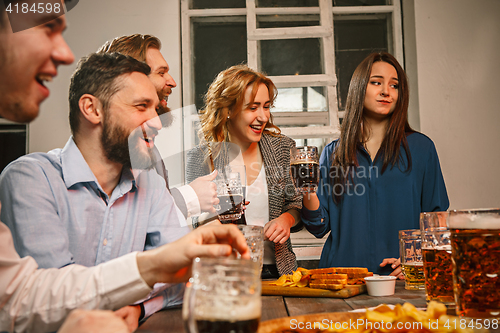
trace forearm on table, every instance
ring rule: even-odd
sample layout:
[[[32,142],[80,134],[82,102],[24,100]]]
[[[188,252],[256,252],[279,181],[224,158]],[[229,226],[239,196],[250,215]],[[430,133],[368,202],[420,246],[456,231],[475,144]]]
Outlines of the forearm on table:
[[[155,296],[143,302],[145,312],[144,319],[159,311],[163,309],[167,309],[173,307],[181,305],[183,301],[184,292],[185,288],[185,283],[179,283],[175,284],[169,284],[160,292]]]
[[[0,312],[0,331],[4,330],[4,325],[14,325],[18,331],[56,331],[66,316],[75,308],[90,309],[117,309],[146,296],[151,290],[141,277],[136,262],[136,253],[132,253],[106,263],[89,268],[78,265],[72,265],[59,269],[36,269],[36,264],[20,270],[15,278],[11,280],[9,289],[13,291],[11,295],[6,294],[6,302]],[[33,258],[23,258],[22,261],[31,261]],[[10,319],[16,322],[9,323]]]

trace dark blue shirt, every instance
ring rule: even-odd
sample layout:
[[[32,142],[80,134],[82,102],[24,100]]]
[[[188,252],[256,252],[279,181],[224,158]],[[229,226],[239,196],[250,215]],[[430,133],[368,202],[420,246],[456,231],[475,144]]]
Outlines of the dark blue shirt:
[[[359,166],[354,173],[354,181],[350,186],[332,185],[329,173],[333,155],[338,139],[325,146],[320,159],[321,176],[317,194],[320,201],[320,208],[314,212],[303,207],[301,216],[306,228],[319,239],[331,231],[322,251],[319,267],[366,267],[374,273],[387,274],[392,270],[389,266],[381,269],[379,265],[384,258],[399,258],[398,230],[419,229],[419,213],[424,212],[448,210],[449,204],[448,198],[436,150],[432,140],[417,131],[407,136],[412,162],[411,172],[407,170],[408,161],[402,145],[400,154],[403,162],[393,167],[389,165],[382,175],[383,158],[376,157],[374,163],[366,150],[360,145],[357,154]],[[333,202],[332,190],[336,193],[344,192],[341,202],[337,205]]]

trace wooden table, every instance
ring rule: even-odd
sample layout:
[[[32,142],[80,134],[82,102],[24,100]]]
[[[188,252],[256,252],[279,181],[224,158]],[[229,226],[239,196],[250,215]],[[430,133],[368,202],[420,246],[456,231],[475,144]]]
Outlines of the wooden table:
[[[404,290],[404,281],[397,281],[395,294],[391,296],[376,297],[365,294],[358,295],[347,299],[321,298],[290,297],[274,296],[262,296],[262,315],[261,320],[264,321],[284,317],[317,313],[334,312],[345,312],[353,310],[376,306],[382,303],[389,304],[401,304],[408,302],[419,308],[426,308],[425,292],[422,290]],[[161,333],[165,332],[176,333],[184,333],[181,310],[182,309],[178,308],[158,312],[148,319],[136,332],[142,332]],[[491,332],[500,333],[500,330],[490,330]]]

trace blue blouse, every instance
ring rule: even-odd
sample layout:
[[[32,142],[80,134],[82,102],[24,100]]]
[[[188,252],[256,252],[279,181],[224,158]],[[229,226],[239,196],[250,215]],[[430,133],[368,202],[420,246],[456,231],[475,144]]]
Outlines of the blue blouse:
[[[320,203],[319,210],[311,211],[303,206],[302,219],[308,231],[319,239],[331,231],[322,251],[319,267],[366,267],[374,273],[387,274],[393,270],[389,265],[381,269],[379,265],[384,258],[399,258],[399,250],[398,231],[406,229],[419,229],[419,214],[423,212],[448,210],[449,202],[436,150],[432,140],[420,133],[414,132],[407,136],[412,162],[412,169],[406,172],[408,161],[402,145],[400,155],[404,163],[391,167],[390,163],[382,175],[383,158],[377,158],[373,162],[367,151],[361,145],[357,153],[359,165],[354,174],[354,182],[348,186],[337,185],[332,186],[329,174],[334,151],[339,140],[333,141],[324,148],[320,160],[320,182],[317,193]],[[343,191],[342,201],[337,205],[333,201],[332,191],[339,193]]]

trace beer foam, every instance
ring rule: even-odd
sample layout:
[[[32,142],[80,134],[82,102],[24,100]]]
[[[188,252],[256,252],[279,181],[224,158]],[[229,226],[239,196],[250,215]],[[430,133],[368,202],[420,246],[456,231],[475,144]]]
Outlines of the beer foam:
[[[500,214],[492,212],[491,214],[486,213],[486,212],[480,215],[472,213],[460,213],[452,214],[449,221],[451,229],[500,229]]]
[[[224,296],[226,300],[219,300],[212,299],[212,302],[205,304],[209,304],[209,306],[199,306],[195,309],[196,315],[196,320],[206,320],[237,321],[242,321],[255,319],[261,317],[261,301],[255,301],[255,297],[235,296]],[[229,302],[232,303],[230,307],[228,307],[228,300],[232,299],[236,302]]]
[[[423,266],[423,262],[411,262],[409,263],[407,262],[402,265],[409,266]]]

